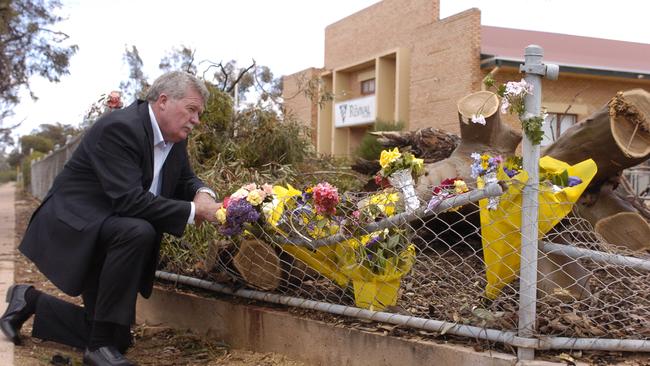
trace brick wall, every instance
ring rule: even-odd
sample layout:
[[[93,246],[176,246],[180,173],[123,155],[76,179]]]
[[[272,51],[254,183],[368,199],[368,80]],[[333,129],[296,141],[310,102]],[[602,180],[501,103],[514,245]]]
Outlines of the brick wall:
[[[456,101],[471,92],[479,89],[480,81],[480,10],[471,9],[420,29],[414,33],[414,45],[412,54],[410,96],[410,117],[409,130],[432,126],[456,133],[459,132]]]
[[[284,100],[285,113],[289,118],[293,118],[311,128],[312,140],[313,144],[316,145],[316,139],[317,107],[317,97],[315,96],[311,100],[305,95],[304,91],[309,80],[315,80],[321,73],[323,69],[309,68],[288,76],[283,76],[283,91],[282,95]]]
[[[413,34],[419,28],[433,23],[439,19],[439,0],[384,0],[347,17],[325,28],[325,49],[324,68],[329,69],[334,69],[357,63],[372,58],[389,50],[400,47],[409,47],[412,43]]]

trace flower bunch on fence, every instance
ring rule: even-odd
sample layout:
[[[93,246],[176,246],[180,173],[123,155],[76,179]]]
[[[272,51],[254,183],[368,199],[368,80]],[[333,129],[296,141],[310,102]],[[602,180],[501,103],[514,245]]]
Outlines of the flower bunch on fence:
[[[223,235],[230,236],[235,236],[241,234],[247,224],[252,224],[258,222],[263,223],[264,215],[265,210],[267,215],[271,213],[273,197],[272,186],[267,184],[259,186],[253,182],[242,187],[228,197],[224,199],[222,207],[214,214],[221,225],[219,230]]]
[[[337,188],[325,181],[301,191],[291,186],[274,186],[249,184],[241,188],[224,200],[224,205],[216,214],[221,226],[219,232],[234,239],[241,235],[253,235],[265,241],[277,245],[312,268],[342,286],[346,286],[351,280],[359,297],[358,306],[379,308],[395,303],[401,277],[409,272],[415,260],[415,247],[410,242],[411,234],[407,228],[395,226],[368,231],[364,229],[368,225],[388,218],[404,211],[404,205],[394,187],[371,195],[340,194]],[[390,282],[390,286],[381,291],[386,296],[378,303],[368,297],[367,290],[361,290],[366,283]],[[330,237],[336,234],[343,234],[340,241],[327,245],[321,245],[308,249],[311,244],[320,239]],[[289,242],[306,244],[300,246]]]
[[[534,92],[532,85],[522,79],[518,82],[512,81],[499,85],[496,89],[496,93],[501,99],[501,105],[500,110],[502,114],[512,114],[517,115],[522,124],[522,129],[533,145],[539,145],[543,138],[542,126],[546,118],[546,113],[544,112],[537,116],[526,114],[524,99],[527,95],[532,95]],[[482,116],[480,108],[472,118],[472,122],[476,123],[485,124],[485,118]],[[493,87],[495,80],[488,76],[484,82],[487,87]]]
[[[380,163],[381,169],[378,173],[375,179],[376,183],[381,187],[387,186],[386,181],[402,193],[404,198],[406,211],[411,212],[419,208],[420,204],[415,192],[415,180],[424,173],[424,168],[423,159],[417,158],[409,152],[400,152],[398,148],[390,150],[382,150],[380,157]]]
[[[457,177],[453,178],[449,178],[445,179],[437,186],[432,189],[432,197],[429,201],[427,207],[428,211],[434,210],[442,201],[446,199],[469,191],[469,189],[465,181],[460,178]]]

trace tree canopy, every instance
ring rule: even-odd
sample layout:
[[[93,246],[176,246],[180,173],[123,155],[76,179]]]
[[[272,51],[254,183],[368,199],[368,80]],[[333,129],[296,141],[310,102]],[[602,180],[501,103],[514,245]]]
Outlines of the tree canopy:
[[[19,101],[19,92],[23,87],[28,90],[32,98],[36,99],[36,95],[30,90],[30,78],[36,74],[52,82],[59,82],[62,75],[68,74],[69,60],[79,47],[75,45],[67,45],[68,35],[50,28],[63,19],[54,12],[62,6],[58,0],[0,0],[0,122],[6,117],[12,114],[12,109]]]

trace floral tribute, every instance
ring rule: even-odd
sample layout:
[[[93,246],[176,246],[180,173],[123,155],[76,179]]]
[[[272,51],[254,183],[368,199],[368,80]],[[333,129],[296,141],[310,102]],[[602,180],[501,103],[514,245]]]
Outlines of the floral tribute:
[[[253,182],[242,187],[223,201],[223,205],[215,214],[216,218],[221,225],[219,230],[223,235],[230,236],[240,235],[243,232],[245,225],[259,222],[265,210],[268,212],[273,199],[272,193],[272,186],[267,184],[259,186]]]
[[[415,179],[424,173],[423,159],[417,158],[409,152],[401,153],[397,147],[391,150],[382,150],[380,157],[380,163],[381,169],[375,179],[379,186],[386,186],[383,180],[387,180],[389,184],[401,191],[403,195],[407,212],[413,212],[420,206],[420,202],[415,192]]]
[[[85,124],[91,124],[100,117],[107,113],[123,107],[122,94],[120,91],[112,91],[108,94],[102,94],[99,99],[90,106],[84,117]]]
[[[542,125],[546,118],[545,112],[538,116],[527,116],[524,101],[525,96],[534,94],[533,85],[528,83],[523,78],[519,82],[513,81],[508,82],[497,87],[496,92],[501,99],[501,105],[500,109],[502,114],[508,113],[517,115],[522,124],[522,129],[533,145],[539,145],[543,138]],[[485,124],[485,119],[481,114],[479,109],[476,114],[472,116],[472,122],[476,123]],[[484,82],[487,87],[492,87],[495,81],[490,76]]]
[[[432,197],[429,202],[427,206],[427,210],[430,211],[434,210],[445,199],[470,191],[465,181],[460,178],[456,177],[454,178],[448,178],[442,181],[438,186],[434,187],[432,193]]]
[[[394,174],[396,172],[402,170],[410,170],[414,178],[419,177],[423,172],[423,159],[417,158],[409,152],[401,153],[397,147],[391,150],[382,150],[380,157],[380,163],[381,169],[378,174],[382,177],[387,178]]]
[[[348,194],[340,194],[337,188],[327,182],[321,182],[302,191],[290,186],[276,186],[247,184],[225,199],[222,207],[215,214],[220,224],[219,233],[234,238],[240,235],[254,235],[266,239],[278,235],[308,243],[340,233],[344,234],[340,242],[329,245],[312,248],[280,243],[282,249],[341,286],[347,286],[351,280],[354,288],[356,304],[361,307],[381,309],[396,302],[401,278],[410,271],[415,261],[415,246],[410,242],[411,234],[409,228],[390,227],[369,232],[364,229],[369,224],[377,222],[403,212],[404,206],[400,204],[400,194],[392,187],[382,192],[370,195],[360,199]]]
[[[503,161],[503,159],[500,155],[494,156],[487,154],[480,154],[475,152],[471,154],[472,161],[471,168],[471,177],[477,179],[481,178],[485,184],[494,183],[498,182],[497,176],[497,172]],[[487,207],[490,210],[495,210],[499,203],[499,197],[489,197]]]

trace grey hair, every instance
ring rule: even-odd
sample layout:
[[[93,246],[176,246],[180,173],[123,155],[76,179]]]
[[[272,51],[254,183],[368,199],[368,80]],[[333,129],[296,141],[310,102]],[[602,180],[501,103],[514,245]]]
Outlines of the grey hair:
[[[163,93],[176,100],[184,98],[189,87],[190,87],[202,95],[204,104],[206,103],[209,97],[209,92],[203,81],[202,81],[193,75],[182,71],[173,71],[164,74],[157,78],[147,92],[145,100],[154,103],[158,98]]]

